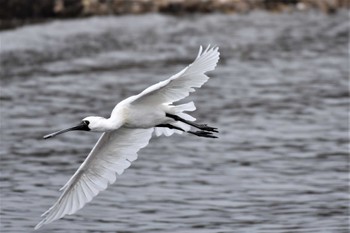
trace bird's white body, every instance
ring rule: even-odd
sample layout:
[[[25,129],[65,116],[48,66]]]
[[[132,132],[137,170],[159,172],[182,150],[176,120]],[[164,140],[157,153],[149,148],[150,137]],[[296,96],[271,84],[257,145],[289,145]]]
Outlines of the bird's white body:
[[[166,118],[165,114],[174,112],[172,108],[167,105],[161,104],[156,105],[152,106],[148,105],[135,105],[131,103],[135,96],[132,96],[119,103],[113,110],[111,114],[110,118],[97,117],[87,117],[83,119],[88,121],[91,123],[89,125],[93,131],[106,132],[116,130],[123,126],[129,128],[141,128],[146,129],[151,128],[157,125],[166,123],[171,122],[171,119]]]
[[[164,123],[168,120],[165,116],[165,113],[167,110],[165,105],[157,105],[152,107],[148,105],[136,105],[130,104],[126,102],[127,103],[121,105],[122,110],[119,112],[123,112],[124,117],[125,121],[124,122],[124,126],[131,128],[145,128],[145,129],[154,127],[154,125],[158,125]]]
[[[139,94],[128,98],[116,105],[109,118],[93,116],[84,118],[82,125],[48,135],[44,138],[49,138],[61,133],[71,130],[87,130],[104,132],[86,159],[76,172],[62,188],[63,192],[57,202],[47,211],[43,214],[44,218],[35,228],[36,229],[68,214],[73,214],[82,207],[101,191],[107,188],[108,184],[114,183],[116,179],[116,172],[119,176],[137,158],[137,152],[148,144],[153,132],[158,136],[162,134],[169,136],[173,134],[186,132],[205,137],[214,137],[211,132],[218,132],[210,126],[190,123],[196,119],[184,112],[196,110],[193,102],[176,106],[173,103],[188,96],[194,89],[202,86],[210,78],[204,73],[214,69],[219,59],[218,48],[208,48],[202,54],[202,46],[200,49],[196,60],[190,65],[175,75],[166,80],[149,87]],[[189,131],[191,125],[204,130],[195,132]]]

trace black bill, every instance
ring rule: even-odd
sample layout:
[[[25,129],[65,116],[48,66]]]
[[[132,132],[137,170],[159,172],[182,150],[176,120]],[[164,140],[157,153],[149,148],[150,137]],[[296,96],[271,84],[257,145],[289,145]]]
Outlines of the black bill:
[[[90,129],[86,123],[85,122],[81,122],[79,125],[66,129],[55,132],[44,136],[43,138],[46,139],[51,138],[57,135],[70,131],[80,130],[83,131],[90,131]]]

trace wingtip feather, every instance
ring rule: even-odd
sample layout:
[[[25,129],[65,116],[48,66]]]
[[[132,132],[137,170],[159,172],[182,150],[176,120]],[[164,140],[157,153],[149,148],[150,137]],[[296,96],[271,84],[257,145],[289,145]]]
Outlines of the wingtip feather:
[[[41,228],[45,223],[45,219],[42,220],[42,221],[37,224],[34,228],[34,230],[37,230]]]
[[[203,50],[202,46],[200,46],[199,51],[197,55],[196,59],[200,57],[202,53],[202,48]]]

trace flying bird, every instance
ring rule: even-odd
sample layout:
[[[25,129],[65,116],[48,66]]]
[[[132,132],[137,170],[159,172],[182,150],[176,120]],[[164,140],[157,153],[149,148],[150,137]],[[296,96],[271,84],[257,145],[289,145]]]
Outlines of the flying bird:
[[[62,193],[57,202],[42,215],[42,221],[36,225],[35,229],[39,229],[44,225],[68,215],[73,214],[94,198],[101,191],[106,189],[108,185],[114,183],[116,179],[116,174],[121,175],[125,169],[129,167],[132,161],[137,159],[137,152],[148,144],[153,132],[158,136],[163,134],[169,136],[175,133],[187,133],[201,137],[216,138],[217,128],[211,127],[205,124],[194,123],[196,119],[185,112],[196,110],[193,102],[178,105],[173,103],[186,97],[197,88],[201,87],[209,78],[205,73],[214,70],[219,59],[218,47],[209,46],[203,51],[201,46],[194,62],[170,78],[149,87],[137,95],[132,96],[122,101],[116,105],[108,119],[97,116],[90,116],[83,119],[79,125],[44,136],[44,140],[69,131],[78,130],[104,132],[85,160],[75,173],[61,189]],[[198,130],[192,131],[192,127]]]

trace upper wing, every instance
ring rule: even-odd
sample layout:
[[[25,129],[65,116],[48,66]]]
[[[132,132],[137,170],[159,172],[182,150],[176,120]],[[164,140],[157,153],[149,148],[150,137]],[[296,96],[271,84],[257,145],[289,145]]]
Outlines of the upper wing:
[[[201,46],[197,57],[194,62],[178,73],[166,80],[158,83],[149,87],[135,97],[133,104],[154,103],[172,103],[184,98],[188,96],[190,92],[196,91],[192,88],[199,88],[210,78],[203,73],[209,71],[214,70],[219,59],[218,47],[212,47],[211,49],[209,45],[202,54],[202,48]]]
[[[116,173],[122,174],[124,170],[130,166],[131,162],[137,159],[137,153],[139,150],[147,145],[152,135],[153,129],[133,129],[121,128],[115,131],[104,133],[100,138],[86,159],[75,173],[70,179],[61,189],[63,192],[57,202],[47,211],[43,214],[44,218],[34,229],[38,229],[44,225],[63,217],[67,214],[72,214],[81,208],[101,191],[107,188],[108,184],[114,183],[116,179]]]

